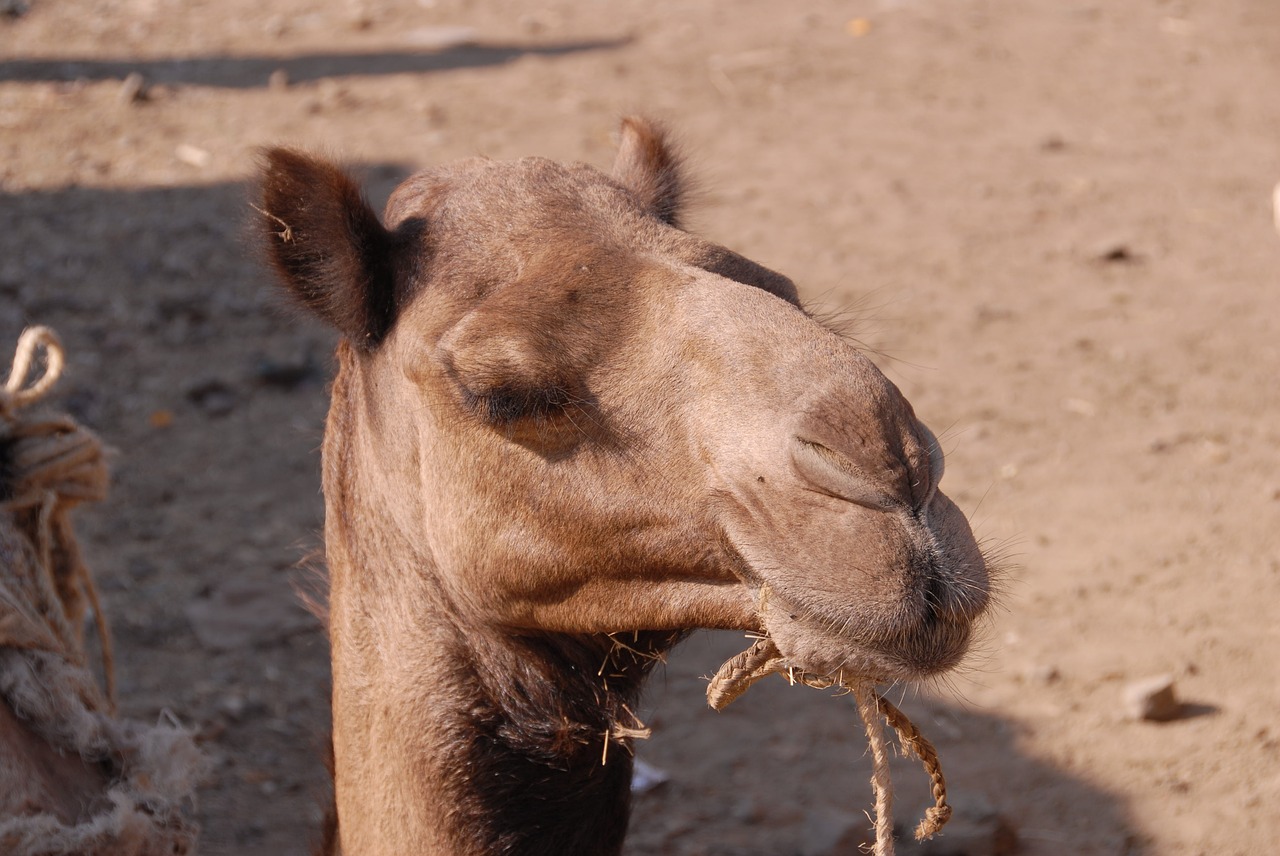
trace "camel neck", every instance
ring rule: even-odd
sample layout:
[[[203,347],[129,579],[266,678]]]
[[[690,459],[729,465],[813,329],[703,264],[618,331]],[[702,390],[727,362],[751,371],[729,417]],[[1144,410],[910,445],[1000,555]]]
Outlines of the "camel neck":
[[[330,618],[333,671],[335,782],[339,837],[348,856],[413,852],[435,856],[478,856],[482,854],[611,856],[621,851],[629,814],[632,740],[644,729],[634,713],[648,671],[682,635],[671,631],[609,635],[519,634],[461,613],[438,579],[431,561],[389,516],[387,504],[357,476],[360,471],[353,447],[354,427],[343,414],[358,413],[359,385],[345,369],[335,381],[333,397],[348,404],[331,412],[325,446],[326,550],[330,567]]]
[[[452,739],[440,771],[447,781],[464,783],[455,793],[460,832],[471,840],[487,842],[480,852],[522,854],[615,854],[620,852],[629,814],[633,739],[643,727],[633,713],[644,680],[657,654],[675,642],[671,634],[628,634],[624,643],[608,637],[502,637],[479,640],[468,638],[474,659],[458,673],[468,701],[449,730]]]
[[[675,633],[628,633],[619,641],[609,636],[513,635],[495,630],[462,629],[451,615],[419,615],[424,630],[397,651],[382,645],[348,645],[334,638],[334,705],[335,795],[342,852],[350,856],[410,852],[440,856],[478,856],[482,854],[614,856],[620,852],[629,817],[633,740],[645,733],[634,713],[644,680],[659,656],[678,641]],[[356,613],[387,616],[391,611],[352,607],[341,599],[331,603],[331,620],[346,622]]]

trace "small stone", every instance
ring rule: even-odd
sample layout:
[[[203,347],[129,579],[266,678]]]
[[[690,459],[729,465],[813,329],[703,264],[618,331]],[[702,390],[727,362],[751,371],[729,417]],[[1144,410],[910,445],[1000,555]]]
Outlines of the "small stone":
[[[282,15],[277,14],[272,16],[264,23],[263,28],[264,33],[270,37],[274,38],[278,38],[284,35],[289,29],[287,19]]]
[[[1202,441],[1197,448],[1197,457],[1206,465],[1219,465],[1231,460],[1231,451],[1227,443],[1213,438],[1209,438]]]
[[[117,93],[117,101],[124,106],[142,102],[148,100],[148,95],[146,78],[139,72],[135,71],[128,74],[123,80]]]
[[[1093,253],[1093,258],[1098,262],[1110,264],[1131,264],[1140,261],[1140,256],[1124,243],[1111,243],[1104,245]]]
[[[232,693],[223,698],[218,706],[220,711],[234,721],[237,721],[242,718],[247,708],[247,702],[244,696],[238,693]]]
[[[855,18],[848,21],[845,26],[846,33],[852,37],[859,38],[866,36],[871,31],[872,27],[871,21],[865,18]]]
[[[1025,672],[1025,676],[1028,683],[1043,685],[1050,685],[1056,683],[1061,680],[1061,674],[1058,668],[1051,664],[1041,664],[1029,667]]]
[[[521,15],[519,22],[520,28],[526,33],[532,35],[537,35],[543,32],[546,28],[546,23],[542,18],[534,14]]]
[[[212,155],[206,150],[187,143],[182,143],[175,147],[174,154],[179,161],[187,165],[200,169],[205,168],[211,163]]]
[[[404,34],[404,42],[412,46],[432,50],[444,50],[472,46],[477,43],[478,35],[476,29],[465,26],[452,26],[443,25],[417,28]]]
[[[1181,715],[1182,707],[1175,694],[1175,683],[1173,675],[1167,674],[1134,681],[1125,686],[1123,694],[1125,712],[1127,717],[1134,720],[1163,722],[1176,719]]]
[[[1274,186],[1272,198],[1273,206],[1273,223],[1278,233],[1280,233],[1280,182]]]
[[[290,81],[288,71],[283,68],[277,68],[268,76],[268,88],[273,91],[284,91],[289,87]]]
[[[1097,408],[1096,404],[1089,400],[1077,398],[1067,398],[1062,403],[1062,407],[1067,412],[1086,417],[1091,417],[1095,416],[1097,412]]]

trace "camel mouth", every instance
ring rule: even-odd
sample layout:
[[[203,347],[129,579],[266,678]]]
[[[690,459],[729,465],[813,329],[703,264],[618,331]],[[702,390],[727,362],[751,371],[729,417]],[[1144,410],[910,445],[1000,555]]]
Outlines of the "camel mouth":
[[[975,619],[987,609],[985,599],[977,610],[963,617],[929,609],[919,620],[889,622],[869,609],[853,610],[838,618],[802,605],[804,600],[766,593],[762,597],[761,618],[765,629],[789,664],[807,673],[843,682],[864,681],[883,683],[928,679],[957,667],[969,651],[975,634]]]
[[[789,529],[765,520],[784,535],[762,550],[742,537],[740,580],[756,592],[758,619],[789,664],[813,675],[882,681],[915,680],[936,676],[959,665],[971,647],[976,623],[991,607],[993,566],[977,543],[964,515],[942,492],[934,490],[924,506],[914,510],[881,507],[862,496],[802,507],[818,511],[791,518]]]

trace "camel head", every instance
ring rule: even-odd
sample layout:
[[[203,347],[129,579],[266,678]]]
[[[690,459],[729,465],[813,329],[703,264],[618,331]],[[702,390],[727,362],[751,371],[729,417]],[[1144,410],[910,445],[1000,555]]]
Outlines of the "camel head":
[[[790,662],[810,672],[911,680],[955,666],[968,648],[973,622],[988,606],[988,568],[962,513],[939,489],[944,459],[938,443],[897,388],[855,346],[805,313],[791,280],[679,228],[682,184],[677,160],[660,131],[641,120],[628,119],[612,174],[531,158],[508,163],[474,159],[417,173],[395,190],[380,220],[350,178],[326,162],[286,149],[266,153],[262,222],[274,266],[297,301],[343,334],[339,385],[329,430],[345,436],[340,450],[325,449],[330,541],[395,543],[413,554],[408,566],[463,620],[519,635],[678,631],[703,627],[767,631]],[[375,567],[359,585],[379,586]]]

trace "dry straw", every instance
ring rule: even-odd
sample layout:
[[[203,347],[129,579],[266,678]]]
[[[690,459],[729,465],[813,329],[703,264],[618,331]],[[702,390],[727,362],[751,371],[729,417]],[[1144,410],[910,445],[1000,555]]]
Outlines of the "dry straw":
[[[756,682],[771,674],[782,674],[791,684],[800,683],[820,690],[840,686],[853,695],[869,741],[874,764],[872,781],[876,807],[874,856],[894,856],[892,808],[893,792],[888,763],[887,745],[880,719],[884,718],[894,729],[904,750],[920,760],[930,778],[935,804],[927,810],[914,835],[918,841],[934,836],[951,817],[952,809],[947,803],[946,785],[936,750],[904,713],[882,696],[866,681],[846,682],[844,676],[830,677],[813,675],[790,666],[769,637],[758,639],[748,650],[724,662],[707,689],[708,702],[713,709],[721,710],[743,694]]]

